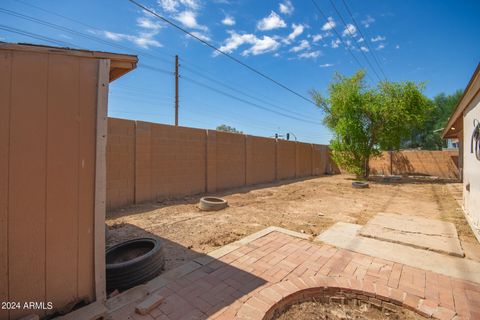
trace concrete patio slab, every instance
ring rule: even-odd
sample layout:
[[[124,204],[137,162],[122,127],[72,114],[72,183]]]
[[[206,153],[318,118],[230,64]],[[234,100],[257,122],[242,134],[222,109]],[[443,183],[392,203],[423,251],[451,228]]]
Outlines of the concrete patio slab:
[[[320,241],[338,247],[379,258],[439,273],[444,275],[458,278],[478,283],[480,283],[480,264],[471,260],[457,257],[450,256],[399,244],[361,236],[360,237],[359,233],[363,226],[349,223],[338,222],[330,228],[318,236],[314,241]]]
[[[422,218],[417,216],[404,215],[389,213],[380,213],[366,223],[358,233],[362,236],[402,244],[421,249],[434,251],[460,257],[464,257],[464,253],[461,246],[455,226],[451,223],[438,220]]]

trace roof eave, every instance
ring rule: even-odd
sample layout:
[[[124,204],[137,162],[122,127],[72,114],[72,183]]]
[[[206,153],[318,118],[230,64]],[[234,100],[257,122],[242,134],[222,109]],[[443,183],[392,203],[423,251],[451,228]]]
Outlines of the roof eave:
[[[480,62],[477,67],[465,89],[460,100],[455,108],[452,113],[442,133],[442,138],[445,139],[452,138],[456,138],[461,131],[462,130],[457,130],[457,127],[462,126],[463,128],[463,114],[464,110],[468,107],[471,101],[475,96],[476,92],[470,92],[474,89],[474,91],[478,91],[480,84]],[[453,131],[456,131],[455,135]]]
[[[88,58],[101,59],[110,59],[110,82],[115,80],[136,68],[138,62],[138,58],[136,55],[113,53],[110,52],[94,51],[61,47],[57,47],[41,45],[18,43],[10,43],[0,42],[0,49],[10,50],[42,52],[57,54],[64,54]]]

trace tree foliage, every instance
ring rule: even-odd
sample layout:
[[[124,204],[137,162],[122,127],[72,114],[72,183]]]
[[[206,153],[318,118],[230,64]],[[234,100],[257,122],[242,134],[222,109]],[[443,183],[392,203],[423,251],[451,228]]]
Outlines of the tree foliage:
[[[346,170],[359,176],[368,177],[370,172],[369,167],[369,159],[380,155],[382,150],[392,150],[399,149],[405,138],[410,136],[412,130],[420,127],[424,122],[427,115],[432,109],[432,104],[423,94],[424,85],[411,82],[394,83],[390,82],[382,82],[375,87],[368,87],[365,82],[365,72],[361,69],[351,77],[336,74],[328,89],[329,96],[325,98],[318,92],[314,90],[310,93],[317,104],[325,112],[324,124],[333,131],[334,137],[331,142],[332,156],[337,163]]]
[[[444,147],[446,142],[441,138],[442,130],[448,121],[449,117],[461,98],[463,92],[460,90],[456,90],[453,94],[449,95],[442,93],[436,95],[433,99],[434,108],[427,118],[424,124],[420,129],[413,131],[411,137],[404,142],[403,146],[406,148],[419,148],[429,150],[440,150]]]
[[[236,128],[223,124],[216,127],[216,130],[221,131],[228,132],[232,133],[243,134],[243,132],[236,129]]]

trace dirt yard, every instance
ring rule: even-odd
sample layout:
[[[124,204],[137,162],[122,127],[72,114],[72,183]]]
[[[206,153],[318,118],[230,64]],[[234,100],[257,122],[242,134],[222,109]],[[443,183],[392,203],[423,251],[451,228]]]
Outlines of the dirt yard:
[[[195,257],[213,250],[269,226],[278,226],[315,236],[336,222],[341,221],[360,224],[364,224],[377,213],[386,212],[413,215],[452,222],[456,225],[461,243],[468,258],[479,260],[480,247],[470,229],[457,202],[449,191],[449,183],[431,179],[410,179],[406,178],[401,181],[386,183],[381,180],[371,181],[369,189],[355,189],[351,187],[352,177],[343,175],[336,175],[303,180],[291,181],[238,189],[216,194],[228,200],[230,207],[218,212],[202,212],[198,210],[197,204],[200,197],[187,197],[181,200],[159,202],[152,204],[135,206],[109,213],[107,218],[110,234],[107,240],[107,247],[130,238],[154,235],[164,240],[166,255],[166,270],[171,269]]]

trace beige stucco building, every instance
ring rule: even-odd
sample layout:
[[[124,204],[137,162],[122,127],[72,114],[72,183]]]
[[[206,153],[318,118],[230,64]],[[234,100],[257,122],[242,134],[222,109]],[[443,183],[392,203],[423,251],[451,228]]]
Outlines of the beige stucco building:
[[[443,138],[458,138],[460,143],[459,163],[461,176],[463,179],[463,207],[468,221],[477,238],[480,242],[480,65],[479,63],[465,90],[461,99],[449,120],[443,132]]]

